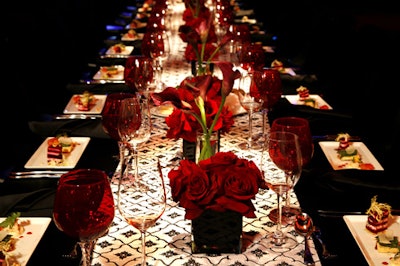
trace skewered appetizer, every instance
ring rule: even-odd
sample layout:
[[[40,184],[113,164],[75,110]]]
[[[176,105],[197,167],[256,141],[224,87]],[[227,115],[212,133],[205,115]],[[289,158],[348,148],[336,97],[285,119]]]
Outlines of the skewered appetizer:
[[[19,220],[20,212],[15,212],[10,214],[7,218],[0,223],[0,265],[6,265],[19,266],[19,264],[16,257],[9,253],[17,249],[16,244],[19,237],[23,234],[24,230],[23,223]]]

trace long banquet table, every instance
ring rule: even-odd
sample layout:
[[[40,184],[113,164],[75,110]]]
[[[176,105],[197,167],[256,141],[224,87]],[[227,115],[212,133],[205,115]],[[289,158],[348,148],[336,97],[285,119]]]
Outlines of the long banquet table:
[[[191,221],[184,219],[184,209],[180,207],[171,199],[167,176],[170,169],[178,164],[182,149],[182,141],[165,138],[167,128],[164,117],[154,116],[153,118],[153,131],[150,139],[146,144],[141,146],[139,152],[141,156],[139,160],[141,164],[150,158],[158,157],[163,167],[163,172],[167,186],[168,199],[166,211],[154,226],[148,230],[148,234],[146,238],[146,246],[148,257],[148,264],[153,265],[275,265],[277,263],[286,263],[290,265],[303,265],[304,237],[297,234],[292,226],[285,226],[284,230],[297,244],[290,249],[272,247],[266,237],[277,225],[268,218],[269,209],[276,207],[276,194],[270,190],[261,190],[254,201],[257,210],[255,219],[243,218],[243,252],[239,254],[224,254],[218,255],[192,254],[190,246],[191,236]],[[123,265],[138,264],[140,260],[140,233],[123,219],[117,209],[114,222],[109,231],[108,235],[99,239],[94,250],[94,257],[92,265]],[[258,166],[260,164],[261,152],[256,150],[243,150],[237,145],[247,139],[248,117],[246,113],[235,116],[235,123],[230,132],[221,136],[220,145],[220,151],[231,151],[241,157],[255,161]],[[174,51],[165,62],[162,80],[168,86],[174,86],[180,83],[186,76],[190,75],[190,67],[183,57],[185,45],[177,35],[170,35],[170,41]],[[262,129],[262,118],[260,114],[256,114],[253,119],[255,134]],[[314,244],[310,238],[311,251],[317,266],[321,264]],[[292,204],[299,205],[296,195],[293,191],[290,199]],[[178,4],[174,10],[178,12],[183,10],[183,6]],[[272,167],[271,162],[266,157],[262,160]],[[117,185],[112,183],[113,192],[117,192]]]

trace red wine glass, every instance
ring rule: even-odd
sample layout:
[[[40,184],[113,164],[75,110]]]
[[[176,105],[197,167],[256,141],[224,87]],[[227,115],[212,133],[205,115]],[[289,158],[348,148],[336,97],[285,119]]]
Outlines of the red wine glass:
[[[314,149],[311,132],[308,120],[304,118],[291,116],[292,117],[280,117],[273,120],[271,127],[271,132],[276,131],[284,131],[291,132],[297,135],[299,138],[300,147],[302,155],[302,165],[303,169],[306,165],[308,165],[312,157]],[[284,224],[290,223],[291,224],[295,221],[296,217],[301,211],[299,207],[290,205],[289,190],[286,194],[286,203],[283,209],[283,218],[282,220]],[[277,210],[270,212],[270,217],[273,221],[272,217],[276,217]]]
[[[263,116],[262,137],[261,139],[264,143],[265,139],[265,135],[269,132],[266,132],[268,119],[268,113],[276,104],[282,96],[282,84],[281,77],[279,71],[269,68],[263,68],[260,70],[256,70],[253,72],[254,80],[254,86],[252,87],[253,95],[255,95],[263,100],[262,112]]]
[[[106,234],[113,221],[115,213],[115,209],[113,196],[108,178],[105,172],[97,169],[76,169],[65,174],[60,177],[54,200],[53,215],[53,219],[58,229],[70,237],[77,240],[82,252],[81,266],[91,266],[93,250],[96,242],[98,238]]]
[[[128,58],[125,64],[124,75],[125,84],[127,84],[133,91],[138,92],[142,95],[147,98],[151,92],[155,90],[154,78],[154,69],[153,62],[152,58],[146,56],[140,55],[142,56],[133,56]]]
[[[102,125],[105,132],[114,140],[118,142],[119,152],[118,159],[120,163],[117,169],[121,169],[121,160],[126,152],[125,147],[121,141],[120,136],[118,130],[118,119],[119,119],[121,103],[123,99],[135,97],[135,93],[118,92],[120,93],[112,93],[108,94],[105,103],[102,113]],[[115,172],[112,178],[112,182],[119,177],[119,173]]]

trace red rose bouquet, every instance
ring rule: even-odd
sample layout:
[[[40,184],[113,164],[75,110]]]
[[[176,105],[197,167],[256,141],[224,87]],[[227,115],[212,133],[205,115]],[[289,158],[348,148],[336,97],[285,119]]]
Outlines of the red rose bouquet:
[[[239,158],[232,152],[219,152],[209,158],[201,161],[197,164],[188,160],[181,160],[179,168],[171,170],[168,175],[170,182],[173,200],[186,209],[185,218],[191,220],[197,218],[206,210],[211,210],[221,212],[231,210],[239,213],[248,218],[255,218],[255,208],[252,202],[258,192],[259,188],[267,188],[261,172],[254,162],[245,159]]]
[[[221,70],[223,74],[223,81],[212,75],[205,75],[187,78],[176,88],[168,87],[159,93],[153,93],[151,96],[155,104],[159,105],[166,102],[172,103],[174,107],[173,113],[166,118],[166,123],[169,128],[167,131],[167,138],[182,138],[190,142],[196,142],[197,138],[197,134],[199,131],[203,133],[204,137],[203,147],[198,160],[209,158],[213,153],[210,139],[213,131],[219,131],[226,134],[234,123],[232,114],[225,105],[225,100],[227,96],[232,90],[235,79],[240,77],[240,71],[233,71],[233,64],[229,62],[217,62],[216,64]]]

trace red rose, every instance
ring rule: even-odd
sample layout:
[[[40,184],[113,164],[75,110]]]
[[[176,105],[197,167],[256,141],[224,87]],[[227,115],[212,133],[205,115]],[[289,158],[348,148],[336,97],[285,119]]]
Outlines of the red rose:
[[[252,202],[258,192],[259,188],[266,188],[261,172],[254,162],[239,158],[233,152],[220,152],[207,159],[203,160],[196,164],[187,160],[182,160],[178,169],[171,170],[169,174],[171,188],[174,201],[179,201],[180,206],[186,209],[185,219],[195,219],[206,209],[223,212],[229,210],[235,211],[249,218],[255,218],[255,208]]]

